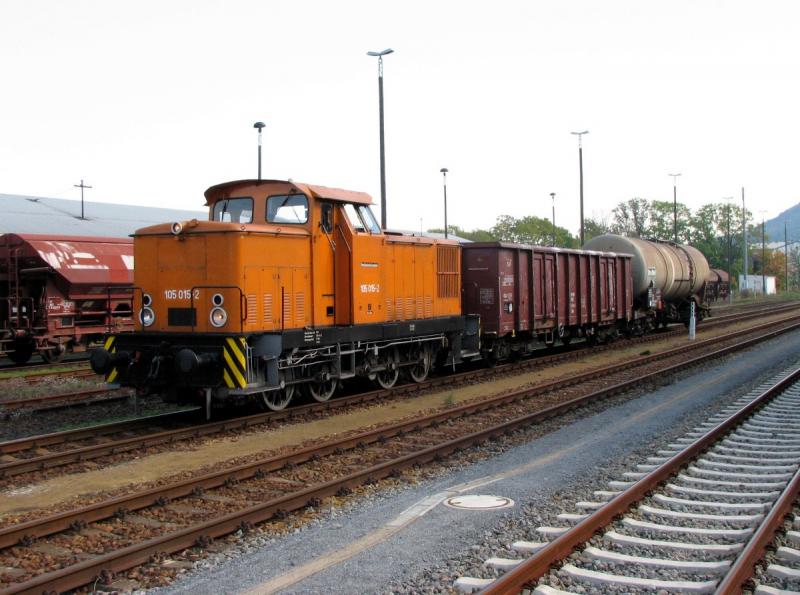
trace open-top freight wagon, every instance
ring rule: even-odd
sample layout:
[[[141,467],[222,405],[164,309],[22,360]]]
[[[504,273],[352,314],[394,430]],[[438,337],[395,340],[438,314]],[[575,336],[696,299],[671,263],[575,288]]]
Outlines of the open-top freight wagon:
[[[5,234],[0,237],[0,356],[6,356],[16,363],[25,363],[37,352],[48,362],[60,361],[68,351],[84,351],[106,333],[127,331],[133,328],[132,315],[133,249],[132,240],[125,238],[63,236],[26,234]]]

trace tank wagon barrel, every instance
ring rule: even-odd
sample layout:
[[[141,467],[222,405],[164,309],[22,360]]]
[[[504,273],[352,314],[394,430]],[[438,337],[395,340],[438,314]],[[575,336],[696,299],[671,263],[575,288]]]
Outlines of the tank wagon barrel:
[[[100,341],[105,333],[132,330],[131,286],[133,279],[133,248],[131,239],[116,238],[22,234],[4,234],[0,239],[0,355],[5,355],[17,363],[25,363],[36,351],[47,361],[59,361],[67,351],[85,351],[90,344]]]
[[[707,260],[701,252],[692,246],[670,242],[627,237],[613,234],[605,234],[589,240],[583,247],[587,250],[598,250],[632,255],[633,290],[637,306],[643,310],[656,310],[659,322],[686,322],[692,302],[699,308],[704,304],[702,291],[710,270]],[[698,316],[702,315],[698,308]]]

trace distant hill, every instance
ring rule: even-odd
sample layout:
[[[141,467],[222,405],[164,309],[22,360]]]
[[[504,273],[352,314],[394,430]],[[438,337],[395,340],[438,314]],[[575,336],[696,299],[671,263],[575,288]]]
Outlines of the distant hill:
[[[783,242],[784,238],[784,221],[787,226],[787,233],[789,241],[796,240],[800,240],[800,204],[797,204],[780,214],[776,217],[765,222],[765,231],[769,242]]]

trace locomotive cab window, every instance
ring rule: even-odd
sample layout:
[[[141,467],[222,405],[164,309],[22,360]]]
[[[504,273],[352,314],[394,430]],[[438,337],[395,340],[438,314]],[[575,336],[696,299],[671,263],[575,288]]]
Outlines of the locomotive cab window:
[[[266,218],[269,223],[282,223],[303,224],[307,222],[308,218],[308,198],[303,194],[292,194],[286,195],[270,196],[267,200],[267,207]]]
[[[236,197],[221,200],[216,202],[213,207],[212,216],[213,221],[240,223],[252,223],[253,199],[250,197]]]
[[[377,222],[369,206],[364,205],[360,205],[358,208],[360,214],[363,221],[370,233],[380,233],[380,227]]]
[[[351,225],[356,231],[363,232],[366,228],[364,223],[361,219],[361,217],[356,208],[353,204],[347,203],[344,206],[344,210]]]

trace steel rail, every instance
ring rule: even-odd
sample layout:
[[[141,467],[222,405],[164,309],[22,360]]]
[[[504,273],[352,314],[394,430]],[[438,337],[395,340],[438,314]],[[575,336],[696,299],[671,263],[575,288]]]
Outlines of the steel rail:
[[[800,380],[800,367],[780,381],[686,447],[667,461],[612,499],[602,507],[564,533],[512,570],[500,577],[480,592],[484,595],[509,595],[518,593],[548,572],[552,567],[565,559],[578,547],[589,540],[599,531],[611,523],[614,519],[628,511],[631,507],[724,435],[746,419],[766,402]]]
[[[103,570],[121,571],[144,562],[154,553],[177,551],[196,544],[199,539],[213,538],[245,527],[250,523],[266,520],[278,512],[301,508],[315,499],[335,494],[343,487],[352,487],[390,475],[394,470],[406,468],[416,463],[425,463],[464,448],[511,432],[604,396],[632,388],[653,376],[665,374],[663,369],[607,387],[587,395],[436,445],[334,480],[208,521],[196,526],[186,528],[68,568],[42,575],[24,583],[11,586],[0,594],[23,592],[40,592],[47,589],[66,590],[90,582]],[[10,527],[3,532],[3,544],[7,547],[26,535],[25,531],[34,529],[33,535],[53,533],[71,526],[77,520],[89,521],[107,517],[120,510],[130,510],[147,506],[146,500],[152,503],[163,503],[201,487],[206,488],[245,478],[260,466],[284,467],[288,462],[302,462],[302,458],[314,459],[324,453],[336,452],[345,443],[355,446],[380,440],[381,431],[386,436],[396,435],[408,428],[415,429],[435,424],[438,420],[463,416],[463,409],[470,408],[476,411],[487,408],[485,403],[478,403],[374,431],[271,459],[137,494],[100,503],[84,510],[102,514],[97,518],[66,513],[37,521],[48,530],[39,534],[35,529],[36,520],[23,526]],[[786,331],[783,329],[670,366],[667,370],[682,370],[689,366],[730,352]]]
[[[748,541],[741,552],[734,561],[726,575],[717,587],[715,595],[732,595],[741,593],[746,582],[754,576],[754,566],[763,559],[767,546],[772,543],[775,535],[782,527],[785,516],[791,511],[800,491],[800,469],[798,469],[789,483],[783,491],[762,523]]]

